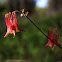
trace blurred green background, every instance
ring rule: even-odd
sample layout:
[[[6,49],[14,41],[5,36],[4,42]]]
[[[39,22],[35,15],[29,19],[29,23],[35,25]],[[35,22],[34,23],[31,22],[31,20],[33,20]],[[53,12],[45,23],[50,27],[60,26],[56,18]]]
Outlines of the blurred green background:
[[[62,34],[62,7],[61,9],[62,5],[62,0],[47,0],[48,3],[45,3],[48,5],[45,7],[40,7],[36,6],[36,4],[38,1],[41,2],[41,0],[0,0],[0,62],[62,62],[62,49],[61,49],[57,46],[56,46],[54,51],[52,52],[51,48],[49,47],[44,47],[45,45],[48,41],[48,39],[42,34],[41,33],[26,17],[20,17],[20,15],[21,14],[17,13],[17,18],[19,27],[24,31],[22,32],[16,33],[16,37],[14,38],[13,39],[13,35],[9,34],[5,39],[4,36],[6,33],[7,29],[5,21],[5,14],[9,12],[11,12],[15,10],[20,10],[24,8],[26,8],[29,12],[28,17],[43,31],[47,36],[48,34],[48,30],[51,29],[51,31],[55,28],[59,29],[58,30],[57,33],[60,34]],[[62,46],[62,39],[58,37],[58,44],[59,42]],[[42,5],[41,3],[40,5]]]

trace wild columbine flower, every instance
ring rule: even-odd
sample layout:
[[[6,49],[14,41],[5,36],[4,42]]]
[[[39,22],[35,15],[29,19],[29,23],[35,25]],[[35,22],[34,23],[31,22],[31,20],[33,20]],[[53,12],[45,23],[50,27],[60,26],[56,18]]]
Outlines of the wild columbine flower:
[[[7,31],[4,37],[4,38],[8,36],[9,34],[9,33],[14,35],[15,38],[16,32],[24,31],[20,29],[17,22],[16,13],[14,12],[12,12],[12,15],[11,14],[11,12],[8,12],[10,13],[5,15],[5,19],[7,27]],[[11,16],[12,16],[13,15],[13,24],[12,21]],[[18,31],[18,29],[19,29],[19,30]]]
[[[57,45],[62,46],[57,42],[57,28],[55,28],[53,30],[52,36],[50,35],[50,30],[48,30],[48,36],[50,39],[48,39],[48,43],[44,47],[49,46],[52,47],[52,52],[54,50],[54,46],[56,45],[54,43],[56,43]],[[53,42],[51,40],[53,40]],[[52,39],[50,40],[50,39]],[[53,43],[53,42],[55,42]]]
[[[50,30],[48,30],[48,37],[50,37],[48,38],[48,43],[43,47],[49,46],[52,47],[53,50],[54,43],[50,39],[52,39],[51,35],[50,35]],[[51,38],[49,39],[49,38]]]

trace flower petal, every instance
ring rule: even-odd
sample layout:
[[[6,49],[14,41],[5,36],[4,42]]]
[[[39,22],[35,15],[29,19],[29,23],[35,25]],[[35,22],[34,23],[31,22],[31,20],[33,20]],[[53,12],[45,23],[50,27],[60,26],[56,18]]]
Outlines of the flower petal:
[[[44,47],[46,47],[50,44],[48,42]]]
[[[12,30],[12,31],[14,35],[14,38],[16,34],[16,30]]]
[[[23,30],[19,28],[19,26],[17,24],[18,29],[23,32]]]
[[[7,27],[8,25],[8,20],[7,17],[8,19],[8,14],[5,14],[5,19]]]
[[[9,34],[9,32],[7,32],[4,37],[4,38],[8,36]]]
[[[17,21],[16,14],[15,12],[12,12],[13,16],[13,26],[14,24],[17,28],[17,23],[18,25]]]

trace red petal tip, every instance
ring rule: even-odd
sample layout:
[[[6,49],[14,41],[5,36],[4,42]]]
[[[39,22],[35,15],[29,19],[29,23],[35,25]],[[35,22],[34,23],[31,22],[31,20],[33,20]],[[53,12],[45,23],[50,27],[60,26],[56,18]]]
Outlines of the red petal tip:
[[[6,16],[4,17],[8,17],[8,13],[4,15]]]

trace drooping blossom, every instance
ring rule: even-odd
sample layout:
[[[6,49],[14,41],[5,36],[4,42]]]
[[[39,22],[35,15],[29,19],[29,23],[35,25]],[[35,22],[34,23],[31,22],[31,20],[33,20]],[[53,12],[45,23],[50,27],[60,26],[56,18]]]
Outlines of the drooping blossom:
[[[50,30],[48,30],[48,37],[50,37],[48,38],[48,43],[43,47],[49,46],[52,47],[53,50],[54,43],[50,39],[52,39],[51,35],[50,35]],[[51,38],[49,39],[49,38]]]
[[[58,38],[57,40],[58,35],[57,32],[57,28],[55,28],[56,29],[53,29],[52,39],[58,46],[62,46],[57,42]]]
[[[57,28],[55,28],[53,30],[52,36],[50,35],[50,30],[48,30],[48,37],[50,37],[48,38],[48,43],[43,47],[50,46],[52,48],[52,51],[54,50],[54,47],[57,44],[58,46],[62,46],[57,42]],[[53,42],[51,40],[53,40]],[[49,38],[51,38],[49,39]],[[50,39],[52,39],[50,40]],[[54,42],[54,43],[53,43]]]
[[[9,33],[14,35],[15,38],[16,32],[24,31],[20,29],[17,22],[16,13],[14,12],[13,11],[11,16],[11,13],[10,11],[9,13],[5,15],[5,19],[7,27],[7,31],[4,37],[4,38],[8,36],[9,34]],[[13,23],[11,17],[13,15]]]

